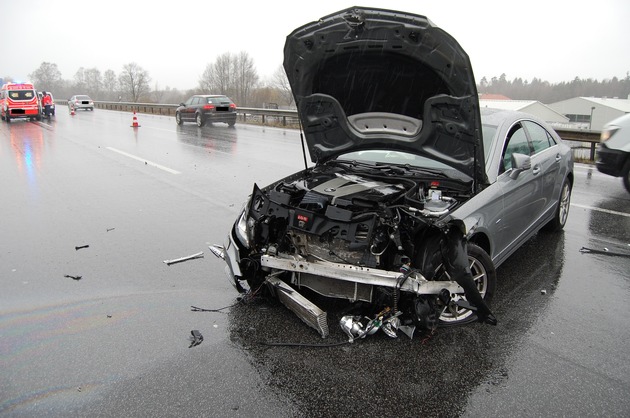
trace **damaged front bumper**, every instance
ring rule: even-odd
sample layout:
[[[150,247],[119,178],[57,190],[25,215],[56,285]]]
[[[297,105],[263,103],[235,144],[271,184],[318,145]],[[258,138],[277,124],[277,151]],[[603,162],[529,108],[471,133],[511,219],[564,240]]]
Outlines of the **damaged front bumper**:
[[[464,294],[464,289],[455,281],[428,281],[418,272],[405,273],[331,262],[318,259],[307,259],[295,255],[281,254],[273,255],[267,254],[260,257],[260,268],[268,273],[265,281],[273,293],[285,306],[291,310],[305,323],[319,332],[324,339],[328,334],[326,312],[300,294],[297,289],[305,287],[327,297],[346,299],[353,302],[358,301],[373,302],[373,290],[378,287],[420,295],[437,295],[446,291],[451,295]],[[226,262],[225,272],[231,284],[241,293],[247,292],[241,283],[243,279],[239,264],[240,260],[239,249],[231,233],[223,246],[219,245],[209,246],[210,251]],[[278,277],[285,272],[291,273],[291,287]]]

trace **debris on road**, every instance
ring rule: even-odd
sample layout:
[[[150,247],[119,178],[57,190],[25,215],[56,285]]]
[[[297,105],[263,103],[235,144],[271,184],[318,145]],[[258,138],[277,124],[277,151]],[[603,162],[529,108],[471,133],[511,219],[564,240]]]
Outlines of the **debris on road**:
[[[76,276],[68,275],[64,275],[64,277],[68,278],[72,278],[72,279],[77,281],[82,279],[82,276]]]
[[[164,260],[163,262],[168,265],[174,264],[190,260],[199,258],[203,258],[203,252],[201,252],[188,256],[182,257],[177,259],[169,260]]]
[[[630,253],[624,253],[612,252],[607,249],[609,248],[605,248],[602,250],[593,249],[585,247],[583,247],[579,250],[582,254],[583,253],[601,254],[613,256],[628,257],[630,258]]]
[[[115,228],[108,228],[107,227],[106,232],[109,232],[115,230]]]
[[[81,249],[88,248],[89,248],[89,245],[83,245],[81,246],[75,246],[75,250],[77,250],[77,251]]]
[[[188,338],[191,342],[191,343],[188,348],[191,348],[198,345],[203,341],[203,337],[199,331],[197,330],[192,330],[191,333],[191,337]]]

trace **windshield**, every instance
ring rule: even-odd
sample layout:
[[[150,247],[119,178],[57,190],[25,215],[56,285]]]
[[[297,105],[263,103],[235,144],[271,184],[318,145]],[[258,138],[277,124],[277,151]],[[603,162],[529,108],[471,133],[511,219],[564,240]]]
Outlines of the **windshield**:
[[[484,124],[482,127],[482,131],[484,150],[485,160],[488,161],[489,159],[489,153],[491,149],[492,142],[497,130],[497,126]]]
[[[75,97],[79,100],[90,100],[89,96],[85,95],[80,95]]]
[[[9,98],[13,100],[30,100],[34,98],[35,94],[34,90],[10,90],[8,93]]]

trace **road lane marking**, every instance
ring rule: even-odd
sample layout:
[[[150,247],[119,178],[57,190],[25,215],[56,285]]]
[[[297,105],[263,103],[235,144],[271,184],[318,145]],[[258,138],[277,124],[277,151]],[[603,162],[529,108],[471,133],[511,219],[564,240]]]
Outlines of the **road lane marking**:
[[[621,216],[630,217],[630,213],[622,212],[611,210],[600,208],[584,205],[579,204],[571,203],[571,206],[573,206],[585,209],[597,211]]]
[[[109,150],[138,161],[143,162],[146,164],[170,173],[173,174],[181,174],[181,172],[161,165],[142,158],[117,149],[112,147],[105,147]]]

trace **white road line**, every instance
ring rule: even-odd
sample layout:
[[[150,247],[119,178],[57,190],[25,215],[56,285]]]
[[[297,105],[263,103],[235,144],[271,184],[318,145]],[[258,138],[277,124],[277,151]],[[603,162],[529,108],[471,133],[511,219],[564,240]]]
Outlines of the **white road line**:
[[[125,152],[112,147],[107,147],[108,150],[112,151],[133,159],[142,162],[146,164],[173,174],[181,174],[179,171],[169,168],[142,158]]]
[[[630,213],[616,211],[600,208],[584,205],[579,204],[571,203],[571,206],[573,206],[589,210],[597,211],[612,214],[621,216],[630,217]]]

